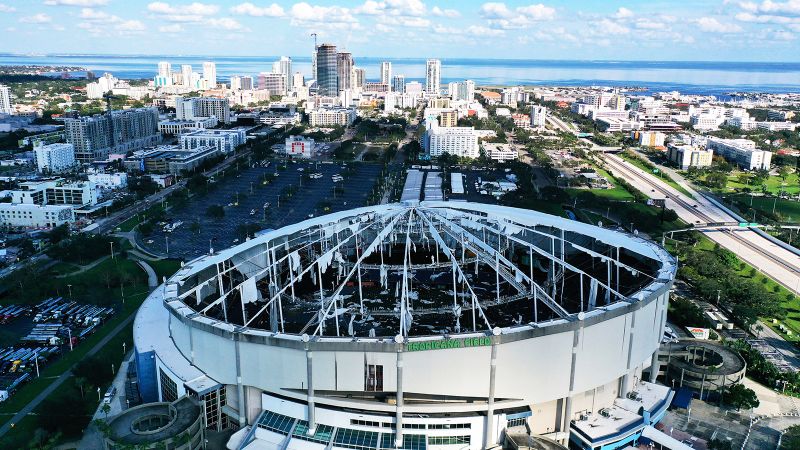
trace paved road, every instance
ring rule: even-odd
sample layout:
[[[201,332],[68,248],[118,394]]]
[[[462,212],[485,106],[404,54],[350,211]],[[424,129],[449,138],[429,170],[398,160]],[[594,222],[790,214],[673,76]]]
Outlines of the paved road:
[[[19,422],[33,411],[43,401],[53,392],[57,389],[68,379],[72,376],[73,366],[56,379],[21,410],[14,415],[11,419],[0,427],[0,439],[11,429],[11,425]],[[86,357],[94,355],[134,320],[135,313],[133,313],[118,325],[89,351],[86,355]]]

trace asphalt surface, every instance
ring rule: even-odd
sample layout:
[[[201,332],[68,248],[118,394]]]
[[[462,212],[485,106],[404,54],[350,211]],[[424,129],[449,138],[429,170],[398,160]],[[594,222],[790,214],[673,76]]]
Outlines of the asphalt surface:
[[[239,225],[252,224],[254,229],[275,229],[302,221],[310,217],[353,208],[365,205],[368,197],[382,169],[380,164],[349,163],[345,166],[337,164],[301,162],[289,164],[287,170],[277,170],[275,162],[268,167],[256,167],[242,170],[236,178],[226,178],[218,181],[207,194],[203,193],[191,198],[186,205],[172,209],[167,213],[168,223],[183,223],[171,232],[164,230],[163,226],[158,226],[150,236],[140,237],[139,244],[152,253],[176,258],[193,259],[208,252],[211,245],[216,249],[224,249],[239,243],[241,238],[236,234]],[[340,174],[345,176],[348,171],[354,172],[341,182],[344,192],[334,193],[333,175]],[[210,218],[206,212],[210,205],[224,206],[224,218]],[[289,200],[279,201],[280,194],[290,186],[298,190]],[[301,180],[304,173],[319,173],[323,176],[319,179]],[[266,175],[278,173],[277,177],[268,184],[263,184]],[[199,223],[199,230],[192,230],[192,223]]]

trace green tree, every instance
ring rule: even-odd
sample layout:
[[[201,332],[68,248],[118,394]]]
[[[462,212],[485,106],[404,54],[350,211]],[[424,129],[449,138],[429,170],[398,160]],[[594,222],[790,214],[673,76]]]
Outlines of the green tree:
[[[206,215],[211,218],[218,219],[224,217],[225,213],[224,209],[221,205],[215,204],[209,206],[206,210]]]
[[[739,410],[742,409],[748,409],[758,407],[760,403],[754,391],[746,387],[742,384],[737,384],[728,388],[723,394],[723,401],[727,404]]]
[[[720,172],[713,172],[706,177],[706,184],[713,188],[722,189],[726,187],[728,180],[727,174]]]

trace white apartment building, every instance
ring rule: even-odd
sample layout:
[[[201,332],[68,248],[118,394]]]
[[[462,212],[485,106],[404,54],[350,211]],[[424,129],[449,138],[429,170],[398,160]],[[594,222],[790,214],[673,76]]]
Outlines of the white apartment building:
[[[48,205],[26,204],[0,203],[0,226],[12,228],[52,228],[67,223],[74,222],[75,218],[73,207],[68,205]]]
[[[245,131],[241,129],[221,130],[208,130],[202,129],[180,135],[180,148],[186,150],[196,149],[203,146],[207,146],[212,147],[225,154],[233,152],[240,145],[245,142],[246,136]]]
[[[116,172],[114,173],[99,173],[89,174],[88,177],[89,182],[93,183],[98,187],[105,190],[112,190],[121,189],[127,187],[127,173],[123,172]]]
[[[425,92],[429,94],[439,94],[441,89],[441,61],[437,59],[429,59],[426,63],[426,79]]]
[[[389,85],[392,81],[392,63],[384,61],[385,62],[381,62],[380,71],[380,79],[381,83]]]
[[[217,78],[216,67],[215,63],[211,62],[203,62],[203,83],[205,89],[213,89],[217,87]]]
[[[193,84],[193,73],[192,66],[188,64],[183,64],[185,65],[181,65],[181,69],[182,81],[184,87],[192,88],[196,88],[197,86]]]
[[[273,73],[280,74],[284,81],[284,93],[292,91],[293,87],[292,62],[291,58],[286,56],[282,56],[279,60],[273,63]]]
[[[475,82],[471,80],[466,80],[459,82],[452,82],[448,84],[448,93],[452,101],[463,101],[470,102],[474,100],[475,88]]]
[[[405,85],[405,92],[409,94],[421,94],[423,91],[423,87],[421,83],[416,81],[412,81],[410,82],[406,82]]]
[[[531,108],[530,119],[530,123],[531,127],[540,129],[545,127],[546,124],[547,108],[543,106],[536,105],[532,105]]]
[[[309,158],[313,157],[315,143],[313,139],[308,138],[301,136],[290,136],[285,140],[284,153],[288,156],[294,157]]]
[[[424,139],[424,148],[431,157],[436,157],[446,153],[459,157],[478,158],[480,154],[478,141],[478,137],[473,127],[440,127],[436,119],[430,119],[426,121],[426,131]]]
[[[484,153],[491,159],[496,161],[503,162],[519,159],[519,152],[511,144],[493,143],[482,143],[481,145]]]
[[[690,145],[680,145],[670,144],[667,151],[668,159],[676,164],[681,170],[685,170],[691,167],[710,167],[713,157],[713,151],[709,149],[703,149]]]
[[[722,156],[730,162],[746,169],[753,170],[763,169],[770,170],[772,152],[757,149],[755,143],[747,139],[723,139],[711,137],[707,139],[707,149],[712,150],[713,152]]]
[[[100,77],[94,82],[88,83],[86,86],[86,94],[89,99],[101,99],[105,93],[113,90],[119,81],[109,73],[104,73],[102,77]]]
[[[771,131],[794,131],[798,127],[798,123],[788,122],[757,122],[757,128],[766,130]]]
[[[384,103],[384,111],[388,113],[394,112],[398,109],[415,108],[420,98],[419,94],[412,94],[394,93],[387,93]]]
[[[40,141],[35,141],[34,146],[34,153],[38,171],[41,173],[61,173],[75,168],[77,164],[75,157],[75,149],[72,144],[64,143],[57,143],[45,145]]]
[[[11,191],[12,203],[19,204],[54,205],[92,206],[97,204],[99,199],[99,194],[96,185],[90,182],[72,183],[67,183],[62,179],[25,182],[19,184],[19,189]]]
[[[176,120],[191,120],[208,118],[214,116],[220,121],[227,124],[231,122],[230,105],[227,99],[210,97],[197,97],[191,98],[175,97]]]
[[[8,87],[4,85],[0,85],[0,114],[6,114],[11,115],[13,111],[10,96],[10,91]]]
[[[349,126],[356,120],[356,110],[352,108],[337,108],[319,108],[309,112],[309,122],[312,127],[339,126]]]
[[[640,146],[647,147],[663,147],[665,140],[666,136],[664,133],[657,131],[641,131],[634,138],[638,138],[638,142]]]
[[[168,120],[159,122],[159,130],[162,134],[169,135],[177,135],[185,132],[216,127],[219,122],[215,116],[204,118],[196,118],[189,120]]]

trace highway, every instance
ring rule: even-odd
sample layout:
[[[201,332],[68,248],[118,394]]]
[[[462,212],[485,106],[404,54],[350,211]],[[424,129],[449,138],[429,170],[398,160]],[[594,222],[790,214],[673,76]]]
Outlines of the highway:
[[[733,252],[740,258],[777,281],[792,292],[800,295],[800,256],[793,253],[779,246],[748,228],[736,228],[732,229],[715,229],[697,230],[703,233],[710,239]],[[603,158],[614,175],[626,181],[649,197],[656,199],[665,198],[667,207],[674,210],[680,218],[690,224],[714,222],[736,222],[736,219],[694,190],[688,189],[694,198],[687,196],[652,174],[637,167],[616,155],[604,153]]]

